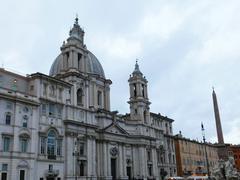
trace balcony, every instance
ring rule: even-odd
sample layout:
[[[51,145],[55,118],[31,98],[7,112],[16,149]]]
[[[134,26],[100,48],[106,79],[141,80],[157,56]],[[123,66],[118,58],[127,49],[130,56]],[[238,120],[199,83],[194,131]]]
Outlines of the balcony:
[[[47,159],[56,160],[56,155],[48,155],[47,157],[49,158]]]
[[[47,170],[45,172],[46,177],[55,177],[59,175],[59,170],[51,169]]]

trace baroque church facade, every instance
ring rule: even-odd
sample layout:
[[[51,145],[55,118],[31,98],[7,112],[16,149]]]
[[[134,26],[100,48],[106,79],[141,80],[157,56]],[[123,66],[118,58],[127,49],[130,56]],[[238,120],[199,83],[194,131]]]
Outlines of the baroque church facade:
[[[89,179],[100,180],[155,179],[159,179],[165,176],[175,176],[177,173],[174,142],[172,128],[173,120],[158,113],[150,113],[150,102],[148,98],[148,92],[147,81],[140,70],[139,66],[136,62],[134,70],[128,79],[130,91],[130,98],[128,102],[130,107],[130,113],[122,115],[115,111],[111,111],[110,102],[110,90],[111,80],[106,78],[102,67],[99,61],[86,47],[84,43],[84,30],[79,26],[77,17],[67,40],[61,47],[61,52],[52,65],[49,75],[39,73],[23,76],[6,70],[1,67],[0,72],[0,170],[1,180],[85,180]]]

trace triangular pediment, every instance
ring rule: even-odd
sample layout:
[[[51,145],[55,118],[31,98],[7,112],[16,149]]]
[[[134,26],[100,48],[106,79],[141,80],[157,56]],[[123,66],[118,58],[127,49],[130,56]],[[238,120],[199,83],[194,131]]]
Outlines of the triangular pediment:
[[[128,135],[128,132],[121,127],[116,123],[113,123],[103,129],[104,132],[114,133],[115,134]]]

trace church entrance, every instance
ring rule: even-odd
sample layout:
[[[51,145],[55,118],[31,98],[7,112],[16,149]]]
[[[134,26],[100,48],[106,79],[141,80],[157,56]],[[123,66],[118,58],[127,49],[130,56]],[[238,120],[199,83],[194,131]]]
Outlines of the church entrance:
[[[127,172],[128,180],[132,180],[131,173],[131,167],[129,165],[127,168]]]
[[[55,180],[55,178],[53,177],[47,177],[47,180]]]
[[[116,180],[116,159],[115,158],[111,158],[111,170],[112,180]]]
[[[20,180],[25,180],[25,170],[20,170]]]

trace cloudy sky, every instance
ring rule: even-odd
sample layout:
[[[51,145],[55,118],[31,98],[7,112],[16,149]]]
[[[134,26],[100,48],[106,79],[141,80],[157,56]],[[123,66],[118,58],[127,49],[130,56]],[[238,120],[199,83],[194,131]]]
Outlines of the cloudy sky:
[[[60,52],[61,43],[68,37],[68,32],[74,21],[75,15],[78,14],[80,24],[85,30],[85,42],[88,48],[97,56],[105,71],[106,77],[113,81],[111,88],[111,100],[112,110],[118,110],[122,115],[130,111],[127,102],[129,97],[128,80],[130,74],[133,70],[136,58],[138,58],[141,70],[149,81],[148,86],[152,112],[160,113],[174,119],[174,130],[176,134],[181,130],[183,135],[192,139],[202,140],[200,126],[202,121],[205,125],[207,141],[216,142],[216,133],[211,93],[213,85],[217,94],[225,140],[229,143],[240,144],[240,84],[239,80],[240,68],[240,1],[204,0],[199,1],[185,0],[150,0],[146,1],[136,0],[100,0],[70,0],[66,1],[52,0],[37,0],[5,1],[1,0],[0,13],[0,37],[1,41],[0,48],[0,62],[2,66],[15,72],[26,74],[37,72],[48,74],[51,65],[55,58]]]

